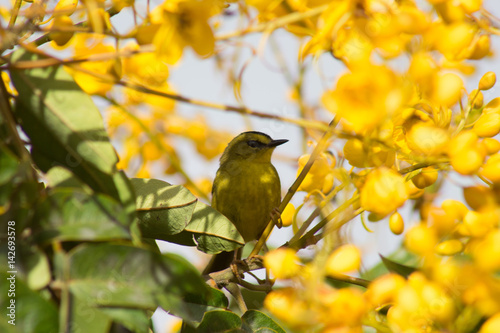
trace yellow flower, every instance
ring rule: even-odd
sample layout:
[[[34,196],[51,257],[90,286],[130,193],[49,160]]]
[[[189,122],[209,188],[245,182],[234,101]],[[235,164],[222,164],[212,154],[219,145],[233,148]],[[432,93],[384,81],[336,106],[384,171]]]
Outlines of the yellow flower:
[[[489,187],[478,185],[474,186],[463,188],[463,195],[466,202],[472,209],[477,210],[482,209],[480,208],[491,206],[496,206],[497,202],[495,195]]]
[[[273,250],[267,253],[264,258],[264,266],[269,269],[273,276],[279,279],[287,279],[293,277],[298,274],[301,268],[299,264],[300,260],[293,249],[287,248],[278,248],[280,249]]]
[[[361,327],[363,317],[367,309],[366,301],[362,292],[354,288],[343,288],[338,290],[334,290],[329,293],[321,293],[318,295],[320,304],[318,311],[321,315],[320,319],[327,327],[332,329],[332,332],[336,332],[335,328],[339,329],[340,332],[361,332],[361,330],[355,329]]]
[[[169,75],[169,70],[167,65],[154,53],[138,53],[124,59],[123,63],[124,67],[124,74],[134,81],[148,85],[155,86],[160,86],[164,84]],[[139,48],[137,44],[127,45],[126,49],[131,50],[138,50]]]
[[[310,54],[316,55],[330,49],[332,41],[332,35],[337,31],[342,28],[343,22],[341,20],[352,11],[355,9],[355,5],[354,1],[333,1],[323,13],[321,14],[317,24],[319,28],[314,35],[304,46],[300,52],[300,58],[303,59]]]
[[[481,145],[484,149],[488,155],[492,155],[498,153],[500,150],[500,142],[497,140],[493,138],[486,138],[481,141]]]
[[[421,169],[419,173],[412,178],[411,180],[416,187],[422,189],[426,187],[430,186],[435,183],[438,177],[438,171],[433,167],[427,167],[422,169]]]
[[[395,303],[390,309],[387,316],[390,325],[395,330],[409,332],[419,332],[428,331],[432,327],[446,325],[451,322],[455,315],[455,305],[451,296],[440,286],[436,283],[427,279],[421,272],[414,272],[409,276],[407,284],[400,288],[395,299]]]
[[[391,273],[382,276],[373,281],[369,286],[366,295],[368,299],[373,305],[378,306],[382,306],[389,303],[392,303],[395,299],[399,290],[405,285],[406,281],[402,276],[395,274]]]
[[[457,220],[462,220],[468,211],[469,211],[467,207],[463,203],[456,200],[451,199],[447,199],[442,202],[441,206],[445,213],[451,218],[456,221]]]
[[[482,4],[483,0],[459,0],[458,2],[463,9],[469,14],[471,14],[481,9]]]
[[[500,230],[496,230],[487,234],[477,245],[473,246],[472,252],[475,261],[480,268],[488,271],[492,272],[496,271],[500,269]]]
[[[493,137],[499,133],[500,133],[500,113],[489,112],[491,113],[483,113],[477,120],[474,125],[472,130],[480,137]]]
[[[420,224],[410,229],[406,234],[405,239],[405,245],[408,250],[418,255],[426,255],[432,253],[437,242],[438,241],[436,233],[434,229],[430,228],[423,224]]]
[[[437,71],[437,65],[431,55],[423,52],[413,54],[411,61],[408,72],[411,77],[418,82],[426,81],[426,80],[434,75]]]
[[[291,203],[288,203],[284,210],[281,214],[282,223],[283,227],[287,227],[293,224],[293,218],[296,212],[295,206]]]
[[[441,52],[448,60],[464,60],[471,52],[470,48],[474,46],[472,43],[478,28],[465,21],[459,21],[451,24],[445,24],[435,25],[433,31],[428,32],[435,35],[435,48]]]
[[[351,73],[344,74],[339,80],[334,90],[328,91],[324,94],[322,100],[326,108],[333,113],[342,118],[343,125],[359,133],[373,129],[381,124],[385,119],[402,106],[406,98],[402,83],[394,73],[387,68],[379,66],[369,66],[367,67],[355,67]]]
[[[145,162],[146,161],[153,161],[158,159],[162,156],[162,152],[160,151],[155,143],[151,141],[147,141],[141,146],[142,156]]]
[[[478,171],[483,162],[485,157],[485,153],[481,148],[480,144],[479,144],[477,135],[472,131],[463,131],[451,140],[448,148],[448,154],[450,157],[451,164],[454,170],[464,175],[471,175]]]
[[[119,57],[114,58],[112,57],[116,50],[113,46],[103,44],[100,39],[96,39],[91,35],[79,33],[71,40],[75,48],[75,59],[84,58],[92,55],[105,54],[110,54],[110,60],[96,61],[86,61],[81,63],[76,66],[69,66],[65,68],[72,74],[74,79],[77,83],[86,93],[104,96],[113,86],[113,80],[119,80],[121,77],[121,61]],[[85,72],[94,73],[99,76],[105,76],[106,78],[102,79]],[[84,71],[77,69],[81,67]]]
[[[483,58],[490,54],[491,42],[490,37],[487,35],[481,35],[476,41],[474,45],[470,55],[469,54],[468,59],[478,60]]]
[[[471,175],[475,173],[479,169],[482,164],[484,160],[484,156],[481,151],[479,151],[476,149],[467,149],[451,157],[451,164],[455,171],[461,174],[466,175]]]
[[[447,107],[454,105],[460,98],[461,93],[463,88],[463,82],[461,78],[457,75],[452,73],[447,73],[440,75],[442,74],[435,75],[432,82],[430,98],[438,104]]]
[[[468,211],[464,217],[462,227],[460,231],[463,235],[475,237],[483,237],[494,228],[497,227],[500,220],[500,213],[494,208],[486,207],[476,211]]]
[[[75,25],[72,20],[69,16],[65,15],[58,15],[51,21],[50,29],[57,30],[62,30],[60,31],[54,31],[49,33],[49,38],[55,43],[51,45],[56,49],[65,47],[70,40],[73,36],[75,32],[69,31],[63,31],[71,28]]]
[[[315,322],[316,316],[309,306],[304,300],[300,299],[293,288],[283,288],[285,289],[274,290],[267,295],[264,301],[264,307],[269,310],[272,314],[292,327],[306,327]]]
[[[366,181],[361,190],[361,205],[365,210],[384,216],[394,211],[401,206],[402,206],[408,197],[404,180],[400,174],[388,168],[382,167],[371,172],[367,177]]]
[[[500,97],[497,97],[490,101],[483,109],[483,114],[492,113],[500,113]]]
[[[500,313],[498,313],[490,318],[482,325],[480,330],[479,333],[495,333],[500,332]]]
[[[247,0],[246,3],[251,6],[256,8],[259,13],[258,17],[259,21],[269,21],[294,12],[296,13],[305,12],[315,7],[328,3],[328,0],[301,0],[297,1],[293,0],[285,2],[280,0],[269,1],[265,0]],[[288,24],[284,28],[296,35],[301,36],[307,35],[313,33],[317,21],[317,17],[311,17],[295,23]]]
[[[476,109],[478,109],[482,107],[484,101],[484,97],[482,93],[482,92],[477,89],[473,89],[475,90],[472,90],[468,97],[469,102],[470,102],[472,107]]]
[[[54,8],[54,12],[53,17],[62,16],[69,16],[74,13],[78,5],[78,0],[60,0]]]
[[[208,57],[213,53],[215,40],[212,29],[208,22],[209,18],[220,10],[219,2],[211,0],[175,0],[165,2],[153,10],[151,14],[150,23],[142,26],[136,32],[136,39],[139,44],[147,44],[152,42],[155,46],[158,54],[164,61],[170,64],[176,63],[180,58],[185,47],[190,46],[200,57]]]
[[[464,248],[463,244],[459,240],[453,239],[445,241],[444,241],[440,243],[436,246],[436,253],[440,255],[447,256],[451,256],[456,254],[462,252]]]
[[[491,181],[495,183],[499,183],[500,181],[500,154],[498,153],[494,155],[488,158],[488,159],[480,172],[480,175]]]
[[[394,153],[377,145],[372,142],[367,144],[357,139],[349,139],[343,147],[344,156],[349,162],[353,166],[361,168],[365,167],[380,166],[384,165],[389,166],[393,165],[394,161]]]
[[[446,151],[447,146],[449,139],[449,135],[446,130],[430,124],[423,124],[419,123],[411,127],[411,130],[406,134],[406,138],[408,146],[413,152],[428,156],[436,156],[441,154]]]
[[[163,118],[166,112],[170,113],[174,108],[176,102],[172,99],[166,98],[158,95],[145,93],[132,89],[128,89],[125,91],[127,99],[127,103],[132,105],[145,104],[154,107],[154,110],[159,111]],[[154,86],[154,90],[163,93],[170,94],[175,93],[167,82]]]
[[[333,173],[333,168],[336,162],[333,155],[322,153],[315,161],[302,183],[300,185],[298,190],[301,191],[311,192],[317,190],[327,193],[332,189],[334,180]],[[310,155],[306,154],[299,157],[299,167],[297,173],[298,176],[309,159]]]
[[[333,275],[341,273],[345,273],[358,270],[360,266],[361,262],[361,254],[358,248],[351,244],[347,244],[341,246],[334,251],[328,258],[326,264],[326,271],[328,275]]]

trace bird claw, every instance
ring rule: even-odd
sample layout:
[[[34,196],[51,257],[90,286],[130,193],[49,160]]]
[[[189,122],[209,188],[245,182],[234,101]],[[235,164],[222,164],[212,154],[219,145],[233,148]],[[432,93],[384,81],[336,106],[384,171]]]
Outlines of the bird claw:
[[[232,271],[233,274],[239,282],[243,279],[244,279],[244,274],[239,272],[238,265],[240,265],[245,262],[244,261],[239,259],[235,259],[230,265],[230,267]]]
[[[271,212],[271,214],[270,212],[271,218],[274,223],[279,229],[283,227],[283,223],[281,217],[281,213],[278,208],[275,207]]]

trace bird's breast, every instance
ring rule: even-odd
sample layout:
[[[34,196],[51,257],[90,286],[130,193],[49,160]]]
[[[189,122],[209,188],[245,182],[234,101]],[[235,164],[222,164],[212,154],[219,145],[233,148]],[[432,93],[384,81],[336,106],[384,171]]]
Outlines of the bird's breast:
[[[281,195],[280,194],[281,189],[279,177],[274,167],[270,163],[265,165],[261,164],[243,166],[237,174],[233,173],[225,172],[223,166],[219,171],[216,178],[213,196],[213,206],[231,220],[235,225],[240,233],[247,242],[258,238],[270,220],[270,214],[272,210],[279,205]]]

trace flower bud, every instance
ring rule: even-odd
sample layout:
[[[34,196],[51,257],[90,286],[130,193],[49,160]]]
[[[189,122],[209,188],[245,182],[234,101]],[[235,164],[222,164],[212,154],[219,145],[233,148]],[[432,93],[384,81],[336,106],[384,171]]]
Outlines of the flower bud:
[[[488,90],[492,88],[496,82],[496,75],[495,73],[490,71],[490,72],[485,73],[480,80],[478,85],[478,89],[481,90]]]
[[[383,167],[370,172],[368,175],[365,183],[361,190],[361,195],[360,199],[361,205],[365,210],[384,216],[392,212],[404,204],[408,197],[404,180],[400,174],[391,169]]]
[[[295,250],[288,248],[281,248],[274,250],[267,253],[264,258],[264,263],[265,267],[269,269],[274,276],[279,279],[285,279],[290,278],[294,276],[298,273],[300,269],[300,265],[297,263],[301,261],[297,256]]]
[[[496,314],[488,319],[481,327],[479,333],[495,333],[500,332],[500,314]]]
[[[331,254],[327,260],[326,266],[326,270],[327,274],[334,275],[340,273],[345,273],[358,270],[360,266],[361,260],[361,254],[357,247],[351,244],[347,244],[338,248]]]
[[[291,203],[288,203],[284,210],[281,214],[282,223],[283,227],[287,227],[291,225],[293,223],[293,219],[296,212],[295,206]]]
[[[500,133],[500,113],[487,113],[481,115],[478,119],[474,125],[472,130],[480,137],[492,137]]]
[[[500,181],[500,154],[496,154],[491,156],[486,162],[483,168],[480,172],[480,175],[494,183],[499,183]]]
[[[390,216],[389,221],[389,226],[391,231],[396,235],[400,235],[404,230],[404,221],[401,215],[397,212],[395,212]]]
[[[485,139],[481,141],[481,145],[485,150],[488,155],[496,154],[496,153],[500,151],[500,142],[497,140],[493,138],[485,138]]]
[[[469,94],[468,98],[471,103],[472,103],[472,107],[478,109],[482,107],[484,101],[484,97],[482,93],[482,92],[477,89],[475,89]]]
[[[423,224],[420,224],[410,229],[406,234],[405,241],[405,245],[408,250],[418,255],[424,255],[433,252],[435,246],[437,242],[437,236],[434,229],[430,228]]]
[[[435,183],[438,177],[438,171],[433,167],[426,167],[421,170],[421,172],[414,176],[411,180],[416,187],[422,189],[427,187]]]
[[[70,31],[54,31],[49,33],[49,36],[54,43],[61,47],[67,44],[74,34],[74,32]],[[51,29],[57,30],[58,29],[64,30],[65,29],[72,28],[74,24],[69,16],[63,15],[59,16],[56,16],[53,20],[51,25]]]
[[[443,241],[436,246],[436,253],[440,255],[447,256],[451,256],[463,251],[464,246],[463,245],[459,240],[453,239],[451,240]]]

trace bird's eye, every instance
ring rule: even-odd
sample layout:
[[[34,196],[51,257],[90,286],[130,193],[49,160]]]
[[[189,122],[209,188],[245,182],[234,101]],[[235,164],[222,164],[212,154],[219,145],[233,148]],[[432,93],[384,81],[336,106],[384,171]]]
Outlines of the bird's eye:
[[[253,147],[251,148],[256,148],[260,146],[258,141],[252,140],[251,140],[247,142],[248,146]]]

